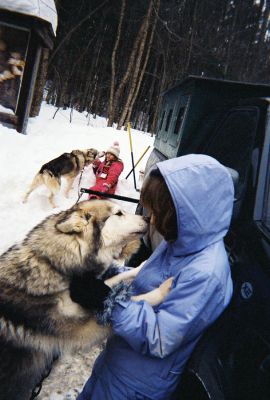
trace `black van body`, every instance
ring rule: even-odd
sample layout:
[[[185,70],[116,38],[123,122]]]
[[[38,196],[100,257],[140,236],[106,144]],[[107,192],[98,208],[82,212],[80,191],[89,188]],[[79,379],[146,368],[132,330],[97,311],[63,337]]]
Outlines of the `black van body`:
[[[230,306],[213,326],[206,333],[197,346],[189,362],[182,380],[174,396],[174,400],[270,400],[270,394],[270,117],[270,86],[249,84],[196,77],[189,77],[180,85],[165,93],[153,151],[148,159],[145,174],[159,161],[191,153],[201,153],[213,156],[226,166],[238,172],[239,178],[236,188],[234,212],[230,229],[225,241],[230,261],[234,285],[234,295]]]

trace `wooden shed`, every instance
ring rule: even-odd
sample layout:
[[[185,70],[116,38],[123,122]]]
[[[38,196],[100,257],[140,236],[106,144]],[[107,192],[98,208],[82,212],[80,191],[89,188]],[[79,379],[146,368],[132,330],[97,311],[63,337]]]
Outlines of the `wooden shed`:
[[[41,56],[42,48],[52,48],[57,26],[57,15],[54,0],[0,0],[0,122],[9,127],[15,128],[18,132],[25,133],[33,96]]]

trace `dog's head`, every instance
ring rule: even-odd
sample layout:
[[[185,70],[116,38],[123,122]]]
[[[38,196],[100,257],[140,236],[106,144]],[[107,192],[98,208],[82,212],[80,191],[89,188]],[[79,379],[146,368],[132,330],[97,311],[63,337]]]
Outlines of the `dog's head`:
[[[91,148],[84,151],[85,162],[87,166],[88,165],[92,163],[96,158],[99,158],[103,156],[104,154],[104,152],[100,152],[96,149],[95,148]]]
[[[73,150],[71,153],[76,156],[78,157],[82,156],[84,159],[84,164],[87,165],[91,164],[95,159],[103,156],[104,154],[104,152],[100,152],[96,149],[94,148],[88,148],[90,149],[80,150]]]
[[[104,272],[112,263],[116,259],[126,252],[124,250],[129,243],[141,237],[146,231],[148,225],[145,218],[141,216],[124,212],[118,205],[110,201],[104,200],[92,200],[78,203],[70,209],[59,213],[56,217],[55,229],[60,242],[64,245],[66,254],[71,253],[65,257],[65,271],[69,268],[74,272],[82,272],[85,270],[92,270],[98,275]]]

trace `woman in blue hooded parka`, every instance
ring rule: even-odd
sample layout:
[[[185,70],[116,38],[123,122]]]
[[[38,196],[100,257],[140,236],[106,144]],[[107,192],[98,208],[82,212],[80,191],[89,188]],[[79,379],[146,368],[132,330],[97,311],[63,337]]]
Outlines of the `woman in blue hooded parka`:
[[[214,159],[204,155],[189,155],[157,163],[157,169],[152,171],[142,187],[141,200],[151,216],[151,222],[162,235],[164,239],[145,263],[132,284],[129,293],[124,296],[116,295],[111,290],[108,309],[104,312],[112,326],[113,334],[108,341],[105,349],[97,359],[91,376],[77,400],[133,400],[137,399],[168,400],[175,390],[185,366],[196,344],[204,332],[220,315],[229,304],[232,294],[232,283],[229,264],[223,240],[229,228],[232,212],[234,192],[232,179],[226,168]],[[169,277],[174,277],[170,292],[161,305],[153,307],[144,301],[135,302],[128,296],[147,292],[158,286]]]

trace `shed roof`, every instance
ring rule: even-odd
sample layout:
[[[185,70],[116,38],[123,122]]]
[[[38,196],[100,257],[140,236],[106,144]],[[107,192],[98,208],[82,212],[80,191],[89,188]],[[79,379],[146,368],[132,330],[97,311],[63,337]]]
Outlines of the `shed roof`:
[[[218,78],[214,78],[210,77],[193,75],[187,75],[182,81],[175,85],[165,90],[162,94],[167,94],[167,93],[172,91],[176,91],[186,85],[188,85],[194,83],[200,83],[200,82],[209,84],[225,86],[232,86],[239,89],[242,88],[265,89],[269,90],[270,88],[270,87],[269,83],[257,83],[242,81],[237,81]]]
[[[0,0],[0,9],[2,9],[19,13],[39,18],[48,22],[51,24],[54,34],[56,34],[57,24],[58,19],[57,18],[57,13],[55,5],[54,0]]]

